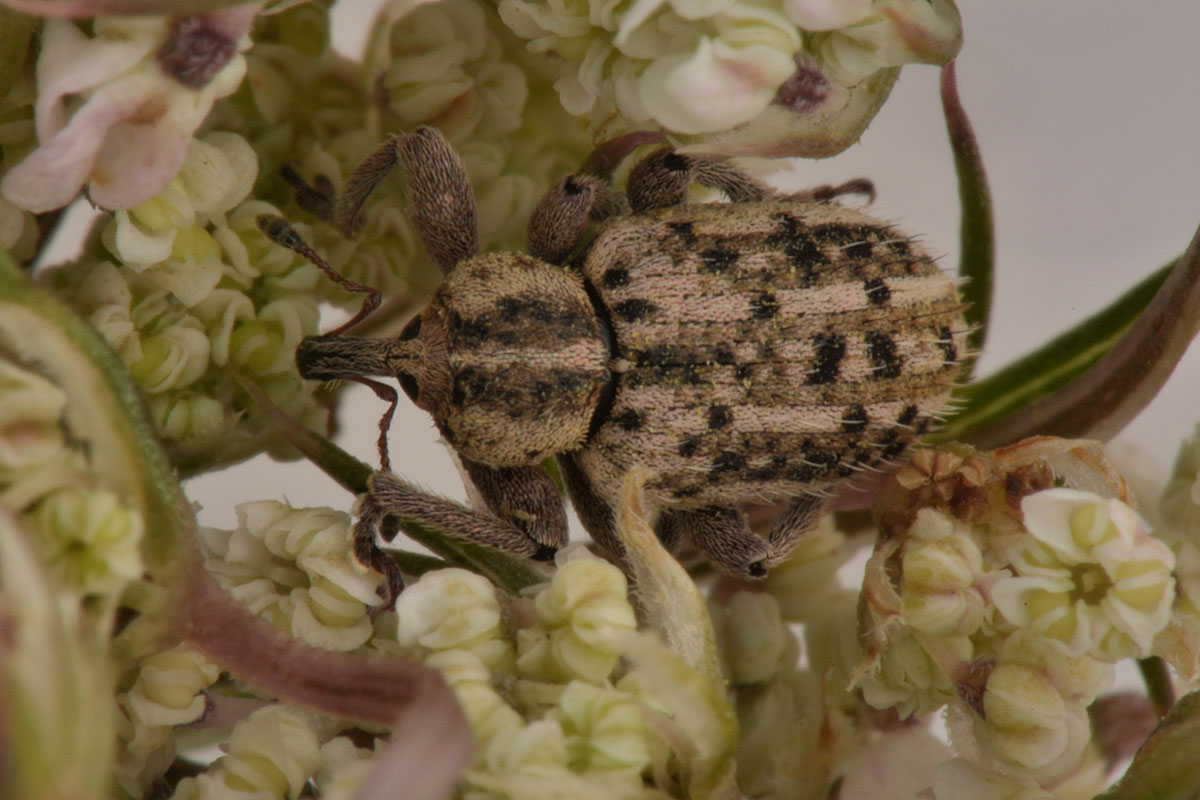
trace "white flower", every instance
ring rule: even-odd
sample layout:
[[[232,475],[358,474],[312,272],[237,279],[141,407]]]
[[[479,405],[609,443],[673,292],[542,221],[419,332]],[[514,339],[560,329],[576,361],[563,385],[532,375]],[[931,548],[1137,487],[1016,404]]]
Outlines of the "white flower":
[[[511,647],[502,623],[501,609],[493,586],[486,578],[463,569],[453,568],[428,572],[399,596],[395,608],[398,619],[397,640],[404,647],[418,647],[431,651],[462,650],[472,652],[492,669],[511,661]]]
[[[646,69],[639,84],[639,100],[642,107],[649,110],[655,120],[670,130],[686,134],[714,133],[732,128],[752,119],[770,104],[778,88],[796,69],[792,53],[764,45],[732,46],[725,42],[703,37],[693,52],[666,56],[651,63]]]
[[[29,524],[39,550],[48,568],[72,591],[83,593],[119,591],[127,582],[140,576],[143,567],[140,549],[143,527],[140,514],[123,506],[116,495],[106,490],[67,486],[43,498],[34,510]]]
[[[1149,655],[1154,635],[1166,626],[1175,593],[1172,571],[1175,560],[1169,548],[1149,534],[1135,512],[1122,502],[1071,489],[1052,489],[1027,496],[1021,503],[1027,533],[1013,559],[1014,576],[999,580],[992,589],[992,600],[1005,618],[1015,626],[1034,629],[1071,655],[1088,654],[1108,660]]]
[[[636,624],[633,610],[628,601],[626,578],[616,567],[581,550],[574,550],[575,557],[560,564],[549,586],[540,592],[534,600],[541,625],[517,632],[520,651],[518,666],[521,672],[532,677],[551,680],[577,678],[593,682],[603,681],[612,671],[620,655],[615,635],[635,630]]]
[[[62,207],[75,198],[86,183],[92,202],[107,208],[131,208],[160,191],[181,167],[193,132],[206,117],[214,101],[233,92],[243,77],[246,62],[235,50],[250,45],[246,35],[257,8],[244,6],[200,18],[130,17],[96,19],[93,39],[69,21],[49,20],[44,24],[38,66],[39,94],[35,113],[40,147],[7,174],[0,187],[11,203],[36,213]],[[209,46],[209,59],[193,61],[196,47],[202,41]],[[223,48],[210,46],[219,38],[228,44]]]
[[[621,772],[636,778],[650,762],[648,731],[638,704],[633,695],[619,690],[599,687],[580,681],[573,681],[563,690],[556,712],[565,735],[571,768],[580,772]]]
[[[968,636],[981,625],[985,609],[984,597],[977,585],[982,577],[982,553],[972,537],[969,527],[936,509],[924,508],[917,513],[902,551],[901,566],[901,592],[902,614],[905,622],[918,630],[934,636]]]

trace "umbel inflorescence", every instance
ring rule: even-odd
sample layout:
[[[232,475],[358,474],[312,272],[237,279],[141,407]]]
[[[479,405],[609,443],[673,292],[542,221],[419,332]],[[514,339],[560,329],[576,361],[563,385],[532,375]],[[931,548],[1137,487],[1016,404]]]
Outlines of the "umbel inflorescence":
[[[828,156],[857,141],[906,63],[947,64],[961,47],[961,20],[951,1],[383,2],[361,53],[350,59],[329,48],[330,2],[165,5],[161,13],[123,17],[121,0],[64,2],[55,19],[35,0],[10,0],[0,19],[0,333],[0,792],[22,797],[365,798],[1074,797],[1097,795],[1200,671],[1200,448],[1187,440],[1168,485],[1135,495],[1099,443],[1047,436],[1008,402],[1015,387],[979,381],[958,392],[987,325],[986,299],[968,306],[915,238],[846,204],[864,181],[787,196],[729,157]],[[304,376],[394,376],[459,451],[475,504],[468,508],[415,491],[404,475],[372,471],[329,442],[341,389]],[[239,505],[234,529],[199,526],[180,480],[260,455],[311,459],[361,498],[335,510],[266,499]],[[1194,717],[1190,695],[1176,705],[1116,792],[1157,791],[1155,774],[1193,786],[1192,770],[1171,770]],[[357,328],[384,340],[366,369],[343,339],[320,338],[322,306],[354,303],[322,270],[380,291],[384,303]],[[62,208],[83,197],[100,211],[77,259],[34,268]],[[983,176],[949,74],[943,97],[965,185]],[[954,437],[985,442],[989,430],[1021,431],[993,451],[954,441],[906,451],[945,418]],[[1096,354],[1021,389],[1119,372]],[[1151,696],[1112,691],[1118,664],[1139,661]],[[563,484],[596,542],[566,545]],[[1113,327],[1171,312],[1126,297]],[[400,526],[434,555],[380,546]],[[967,291],[987,283],[987,266],[966,260]],[[967,196],[966,226],[979,234],[988,215]],[[1136,375],[1112,394],[1116,408],[1144,384]],[[390,157],[408,174],[382,181]],[[462,214],[425,214],[453,200]],[[1170,280],[1196,269],[1186,255]],[[862,554],[861,578],[842,568]]]

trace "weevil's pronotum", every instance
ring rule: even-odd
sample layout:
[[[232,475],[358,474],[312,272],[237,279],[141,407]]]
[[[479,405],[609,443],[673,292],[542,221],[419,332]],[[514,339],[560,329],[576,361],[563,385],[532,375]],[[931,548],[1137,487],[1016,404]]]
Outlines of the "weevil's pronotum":
[[[395,377],[456,451],[491,513],[432,496],[387,470],[375,474],[360,526],[359,557],[370,557],[375,525],[387,515],[421,522],[523,556],[547,559],[568,539],[562,498],[538,462],[555,457],[580,520],[597,544],[619,557],[613,510],[622,476],[637,465],[653,474],[645,488],[659,536],[671,547],[686,537],[722,571],[753,578],[787,555],[818,515],[831,488],[900,455],[944,410],[966,347],[966,329],[955,285],[909,235],[833,200],[844,192],[870,190],[865,181],[793,195],[777,195],[718,158],[657,150],[631,169],[623,199],[600,177],[581,173],[560,179],[536,208],[528,225],[528,253],[478,253],[474,199],[461,161],[436,129],[423,128],[389,141],[352,177],[336,207],[325,190],[301,186],[301,202],[352,233],[367,194],[397,164],[408,174],[410,212],[428,252],[445,272],[444,281],[425,309],[393,340],[373,340],[334,335],[305,339],[296,356],[302,375],[315,379]],[[738,506],[787,500],[787,508],[761,537],[750,530]],[[281,219],[259,220],[274,239],[312,256]],[[687,204],[693,182],[723,191],[729,203]]]

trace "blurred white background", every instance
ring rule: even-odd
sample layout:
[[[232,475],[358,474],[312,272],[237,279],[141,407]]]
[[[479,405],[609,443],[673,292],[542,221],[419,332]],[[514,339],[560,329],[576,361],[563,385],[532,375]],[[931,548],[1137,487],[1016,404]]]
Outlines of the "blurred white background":
[[[1185,248],[1200,220],[1200,47],[1200,3],[1190,0],[1132,3],[1109,0],[959,0],[967,37],[958,65],[960,91],[979,138],[991,182],[997,224],[998,262],[992,327],[980,374],[993,370],[1096,311]],[[836,158],[794,166],[807,183],[835,182],[863,175],[875,180],[879,195],[872,212],[924,236],[931,251],[945,254],[944,267],[956,269],[958,224],[956,185],[940,109],[937,68],[907,66],[889,102],[858,145]],[[187,493],[201,505],[204,524],[233,527],[237,502],[283,497],[298,506],[326,505],[349,510],[353,498],[307,464],[269,465],[259,459],[234,469],[190,481]],[[1120,453],[1137,452],[1145,470],[1168,470],[1180,439],[1200,420],[1200,346],[1194,346],[1161,395],[1117,440]],[[450,497],[465,497],[459,480],[426,415],[403,401],[392,428],[391,449],[397,472]],[[368,390],[351,387],[342,405],[343,445],[361,459],[375,463],[376,422],[384,407]],[[375,2],[343,2],[339,5],[339,44],[352,54],[361,42]]]

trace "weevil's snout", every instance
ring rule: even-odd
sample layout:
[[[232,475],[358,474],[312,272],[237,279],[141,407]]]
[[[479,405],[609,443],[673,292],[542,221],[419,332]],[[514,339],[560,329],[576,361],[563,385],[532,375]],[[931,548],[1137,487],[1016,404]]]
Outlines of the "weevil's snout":
[[[449,392],[449,365],[444,330],[434,314],[427,310],[411,321],[396,339],[377,339],[348,336],[309,336],[302,340],[296,351],[296,362],[299,373],[306,379],[326,381],[384,377],[397,379],[407,394],[419,407],[437,414]]]
[[[368,377],[391,376],[387,361],[388,341],[348,336],[310,336],[303,339],[297,348],[295,357],[298,370],[302,377],[311,380],[327,381]]]

